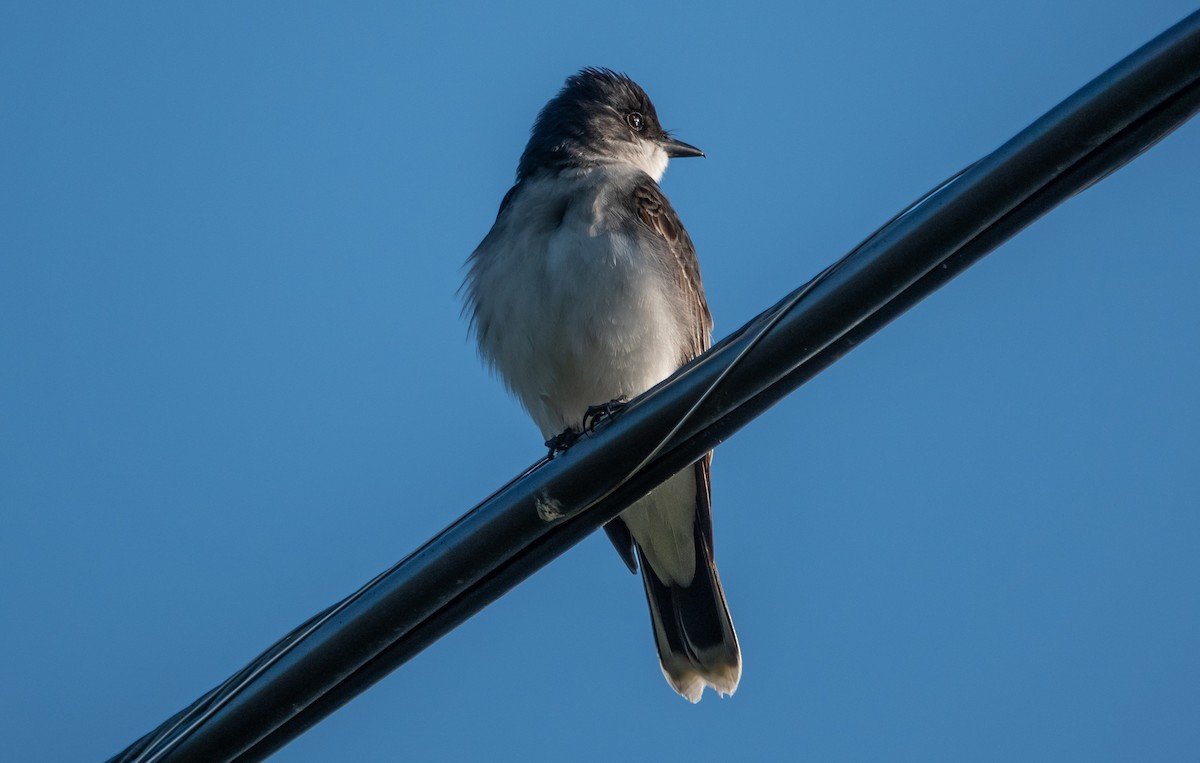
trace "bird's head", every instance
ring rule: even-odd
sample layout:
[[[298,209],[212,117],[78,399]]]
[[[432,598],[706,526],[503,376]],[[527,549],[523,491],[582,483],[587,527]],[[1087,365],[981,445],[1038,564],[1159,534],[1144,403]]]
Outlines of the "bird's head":
[[[671,137],[661,126],[653,104],[643,89],[627,76],[607,69],[586,68],[568,78],[563,88],[540,112],[518,168],[518,179],[524,179],[543,169],[625,163],[636,166],[658,182],[670,158],[704,156],[702,150]]]

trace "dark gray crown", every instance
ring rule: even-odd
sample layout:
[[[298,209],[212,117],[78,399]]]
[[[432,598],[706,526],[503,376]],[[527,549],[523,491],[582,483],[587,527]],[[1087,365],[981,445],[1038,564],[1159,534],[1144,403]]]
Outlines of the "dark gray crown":
[[[525,179],[540,169],[593,164],[614,152],[613,145],[623,142],[630,143],[640,140],[658,140],[665,136],[652,103],[643,89],[627,76],[608,69],[588,67],[569,77],[561,90],[541,111],[533,127],[530,139],[521,158],[517,172],[518,181]],[[640,131],[634,130],[627,121],[632,114],[641,114],[642,126]]]

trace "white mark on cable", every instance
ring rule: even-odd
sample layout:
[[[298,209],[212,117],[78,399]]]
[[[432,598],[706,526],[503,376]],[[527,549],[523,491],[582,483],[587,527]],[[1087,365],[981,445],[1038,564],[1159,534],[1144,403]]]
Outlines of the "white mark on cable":
[[[545,522],[549,523],[561,519],[566,515],[561,502],[551,497],[547,493],[543,492],[535,495],[535,505],[538,516]]]

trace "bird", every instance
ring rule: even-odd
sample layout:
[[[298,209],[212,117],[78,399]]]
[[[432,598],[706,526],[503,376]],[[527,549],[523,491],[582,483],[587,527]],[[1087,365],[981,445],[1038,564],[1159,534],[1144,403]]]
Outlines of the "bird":
[[[538,114],[517,167],[515,184],[504,197],[490,231],[467,260],[463,308],[481,356],[525,408],[553,451],[575,440],[598,410],[611,413],[710,347],[713,320],[704,293],[695,246],[659,184],[671,158],[704,157],[704,152],[664,131],[648,94],[628,76],[610,69],[588,67],[572,75]],[[689,702],[698,702],[707,686],[721,696],[733,695],[741,678],[741,652],[714,559],[711,506],[711,452],[640,499],[604,527],[631,572],[640,567],[661,669],[670,686]]]

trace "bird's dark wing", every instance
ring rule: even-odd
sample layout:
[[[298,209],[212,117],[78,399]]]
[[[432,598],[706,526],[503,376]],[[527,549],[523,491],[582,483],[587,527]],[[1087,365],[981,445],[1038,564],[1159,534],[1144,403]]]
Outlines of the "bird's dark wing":
[[[686,363],[709,347],[711,330],[713,323],[702,286],[698,260],[694,246],[677,214],[657,184],[648,178],[636,186],[633,191],[639,220],[667,244],[674,260],[673,272],[692,312],[692,341],[686,351],[686,357],[680,358],[680,364]]]
[[[677,214],[657,184],[648,178],[635,186],[633,192],[638,218],[666,244],[673,259],[673,272],[687,304],[692,311],[691,340],[679,362],[681,366],[709,348],[713,321],[703,290],[696,251],[692,242]],[[702,542],[708,551],[707,558],[712,559],[713,540],[712,536],[710,471],[711,457],[710,452],[694,465],[696,477],[697,501],[696,523],[702,534]],[[637,567],[632,536],[622,520],[618,516],[605,525],[607,535],[630,570],[636,572]]]
[[[634,195],[640,220],[668,243],[675,262],[675,274],[679,285],[686,295],[688,304],[693,311],[692,330],[693,341],[685,357],[680,359],[681,366],[710,347],[713,320],[704,294],[697,255],[694,246],[679,217],[662,191],[655,182],[649,181],[635,186]],[[711,483],[710,470],[712,454],[708,453],[694,465],[696,477],[697,501],[697,524],[703,536],[703,541],[711,559],[713,546],[711,511]]]
[[[620,517],[616,517],[605,524],[604,529],[609,539],[620,555],[631,573],[637,573],[638,567],[635,551],[635,544],[631,533],[628,527]]]

